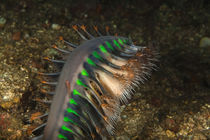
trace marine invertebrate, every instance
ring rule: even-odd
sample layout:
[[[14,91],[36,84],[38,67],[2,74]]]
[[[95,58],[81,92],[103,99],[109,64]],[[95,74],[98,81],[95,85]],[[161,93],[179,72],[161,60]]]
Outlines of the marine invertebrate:
[[[155,66],[152,61],[156,61],[156,53],[152,50],[146,47],[135,46],[130,39],[123,37],[109,35],[108,28],[106,28],[107,36],[103,36],[95,26],[94,29],[100,37],[94,37],[87,31],[85,26],[81,26],[79,30],[78,26],[73,26],[74,30],[80,35],[85,42],[78,46],[66,41],[64,41],[72,47],[75,48],[73,52],[62,50],[56,47],[55,48],[65,53],[69,54],[68,58],[65,62],[61,61],[51,60],[57,63],[61,63],[64,65],[60,73],[47,73],[42,75],[60,76],[57,83],[43,82],[44,84],[56,85],[56,89],[45,130],[43,135],[39,137],[47,140],[60,139],[68,140],[73,139],[105,139],[107,135],[111,135],[114,134],[114,125],[115,125],[120,113],[120,104],[126,104],[134,92],[134,88],[136,87],[145,80]],[[79,31],[81,30],[91,39],[88,39]]]

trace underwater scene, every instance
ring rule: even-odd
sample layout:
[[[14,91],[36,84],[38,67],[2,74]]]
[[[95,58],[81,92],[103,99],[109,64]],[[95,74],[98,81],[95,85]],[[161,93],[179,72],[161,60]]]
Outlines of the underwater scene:
[[[104,140],[210,140],[210,0],[204,0],[85,0],[0,0],[0,140]]]

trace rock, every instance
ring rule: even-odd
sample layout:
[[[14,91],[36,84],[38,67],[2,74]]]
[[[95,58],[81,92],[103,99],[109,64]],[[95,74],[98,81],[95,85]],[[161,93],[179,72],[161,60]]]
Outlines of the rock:
[[[20,40],[21,33],[18,31],[19,32],[15,32],[12,37],[12,39],[16,41]]]
[[[200,132],[201,133],[195,133],[193,137],[193,140],[207,140],[207,137]]]
[[[210,38],[208,37],[203,37],[200,41],[200,45],[198,46],[203,47],[210,47]]]
[[[0,112],[0,134],[4,134],[5,135],[1,135],[0,139],[8,139],[12,140],[16,139],[20,139],[22,138],[22,134],[21,127],[22,129],[22,124],[18,123],[21,121],[19,120],[13,116],[5,112]]]
[[[52,26],[52,29],[57,30],[58,30],[62,27],[60,25],[56,24],[52,24],[51,28]]]
[[[166,130],[166,135],[169,137],[175,137],[175,136],[174,132],[170,131],[171,130]]]
[[[128,136],[124,135],[116,137],[116,140],[130,140],[130,138]]]
[[[125,119],[127,118],[127,115],[122,115],[122,118]]]
[[[176,123],[174,119],[170,118],[166,118],[165,123],[165,125],[166,129],[167,129],[176,133],[177,131],[178,133],[179,127],[177,123]]]
[[[24,34],[24,39],[27,39],[31,36],[27,33]]]
[[[0,28],[3,27],[6,23],[6,19],[4,17],[0,17]]]

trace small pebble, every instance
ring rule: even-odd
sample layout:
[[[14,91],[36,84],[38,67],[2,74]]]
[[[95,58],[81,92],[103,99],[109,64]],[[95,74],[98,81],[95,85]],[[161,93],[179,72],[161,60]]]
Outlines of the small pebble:
[[[85,14],[84,17],[87,18],[88,16],[88,14]]]
[[[25,39],[29,38],[31,36],[27,33],[25,33],[24,36]]]
[[[12,39],[16,41],[20,40],[21,33],[19,32],[15,32],[12,37]]]
[[[130,138],[128,136],[124,135],[116,137],[116,140],[130,140]]]
[[[52,24],[51,28],[52,26],[52,29],[57,30],[58,30],[62,27],[60,25],[56,24]]]
[[[171,130],[166,130],[166,135],[169,137],[175,137],[175,136],[174,132],[170,131]]]
[[[4,17],[0,17],[0,27],[3,27],[6,23],[6,19]]]
[[[122,115],[122,118],[125,119],[127,118],[127,115]]]
[[[200,45],[198,46],[203,47],[210,47],[210,38],[208,37],[203,37],[200,41]]]

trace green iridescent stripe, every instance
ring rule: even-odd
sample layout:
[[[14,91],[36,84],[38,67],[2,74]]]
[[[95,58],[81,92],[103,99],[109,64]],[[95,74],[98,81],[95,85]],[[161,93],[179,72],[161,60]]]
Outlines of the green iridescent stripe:
[[[122,46],[124,44],[122,40],[120,39],[118,39],[118,41]]]
[[[80,91],[79,93],[75,88],[73,91],[74,96],[75,95],[81,95]]]
[[[121,47],[117,41],[115,40],[113,40],[114,44],[120,49],[121,49]]]
[[[65,110],[69,113],[72,113],[78,116],[80,115],[77,113],[77,112],[70,108],[68,108]]]
[[[95,66],[97,65],[93,62],[94,61],[89,58],[87,58],[88,65],[89,64],[93,66]]]
[[[67,137],[63,136],[62,134],[58,134],[58,138],[61,139],[68,140]]]
[[[78,105],[76,101],[75,100],[71,98],[69,101],[70,104]]]
[[[102,60],[102,58],[98,53],[97,51],[93,51],[92,55],[96,58]]]
[[[64,131],[68,131],[72,133],[74,132],[69,128],[64,125],[62,125],[61,129],[66,130]]]
[[[84,69],[81,71],[81,74],[84,76],[89,76],[88,72]]]
[[[77,84],[78,85],[83,86],[87,88],[87,86],[79,79],[78,78],[76,82]]]
[[[109,49],[110,48],[113,52],[114,50],[114,49],[111,44],[107,41],[105,43]]]
[[[70,122],[76,125],[78,124],[74,122],[74,121],[67,117],[64,117],[64,121],[66,122]]]
[[[99,47],[101,51],[101,52],[106,53],[107,53],[107,52],[106,48],[102,45],[99,46]]]
[[[127,42],[125,38],[123,41],[125,44]]]

